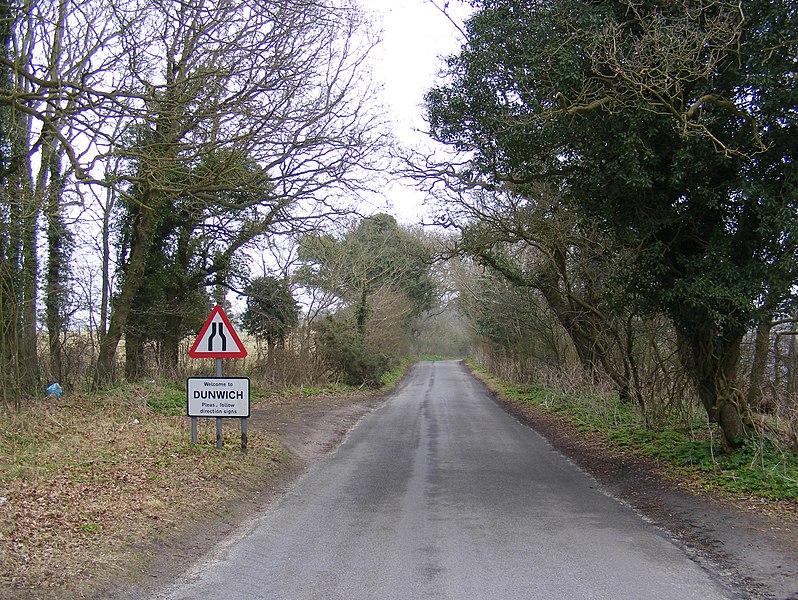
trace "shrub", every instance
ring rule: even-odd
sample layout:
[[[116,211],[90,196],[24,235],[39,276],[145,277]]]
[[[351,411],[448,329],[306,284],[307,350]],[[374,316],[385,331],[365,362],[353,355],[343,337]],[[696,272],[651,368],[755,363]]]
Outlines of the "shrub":
[[[381,383],[380,377],[389,369],[389,358],[355,333],[344,323],[329,317],[317,325],[318,336],[317,341],[317,350],[324,363],[342,374],[345,378],[345,382],[354,385],[366,385],[370,387],[379,387]]]

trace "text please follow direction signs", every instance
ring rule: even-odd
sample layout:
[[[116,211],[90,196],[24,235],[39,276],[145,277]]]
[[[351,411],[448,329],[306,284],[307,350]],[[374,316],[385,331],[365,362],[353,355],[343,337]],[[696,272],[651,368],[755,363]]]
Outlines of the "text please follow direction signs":
[[[250,378],[187,378],[187,413],[189,417],[221,417],[248,418],[250,414]]]

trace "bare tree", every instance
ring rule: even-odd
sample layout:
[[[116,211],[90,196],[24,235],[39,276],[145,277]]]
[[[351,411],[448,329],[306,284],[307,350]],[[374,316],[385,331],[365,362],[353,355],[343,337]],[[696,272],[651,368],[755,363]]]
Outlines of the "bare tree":
[[[379,120],[364,109],[370,91],[363,78],[363,60],[370,46],[358,45],[356,34],[364,24],[355,8],[292,0],[250,3],[240,2],[195,6],[159,1],[112,6],[119,36],[116,51],[128,59],[109,110],[116,110],[128,124],[123,134],[112,140],[109,153],[129,160],[129,170],[115,174],[133,214],[129,252],[124,262],[124,276],[100,351],[96,380],[99,384],[112,378],[115,353],[141,282],[160,220],[179,202],[195,211],[196,229],[201,232],[205,276],[223,276],[233,255],[258,236],[295,230],[304,223],[340,213],[335,197],[360,190],[363,174],[380,147]]]
[[[63,327],[63,283],[67,269],[65,257],[69,239],[63,221],[63,194],[68,170],[85,173],[72,141],[74,135],[86,136],[72,130],[77,115],[88,107],[84,93],[92,83],[97,51],[108,37],[97,21],[102,12],[95,1],[75,2],[34,1],[6,6],[2,10],[3,51],[0,55],[0,110],[3,122],[3,150],[0,165],[3,217],[1,258],[5,266],[0,302],[14,327],[4,328],[2,344],[4,359],[18,366],[19,391],[30,393],[39,381],[39,364],[36,353],[36,325],[40,261],[38,246],[41,216],[48,224],[48,263],[45,301],[52,367],[56,374],[60,372],[59,330]],[[61,166],[65,156],[70,167]]]
[[[354,197],[363,188],[383,142],[380,118],[366,109],[371,92],[363,62],[373,43],[362,15],[351,5],[302,0],[246,3],[239,1],[188,4],[163,0],[34,0],[3,9],[0,100],[3,139],[0,166],[2,225],[0,229],[2,356],[25,370],[28,389],[37,380],[35,347],[39,219],[44,208],[51,232],[48,289],[52,350],[57,364],[57,298],[66,265],[58,260],[63,224],[64,195],[80,185],[109,189],[94,196],[110,199],[100,211],[103,246],[104,294],[109,288],[111,206],[132,207],[132,237],[121,265],[124,273],[109,318],[100,320],[101,339],[96,383],[111,379],[117,350],[159,226],[177,203],[191,210],[199,260],[197,285],[224,283],[233,257],[259,236],[309,228],[312,222],[342,213],[341,196]]]

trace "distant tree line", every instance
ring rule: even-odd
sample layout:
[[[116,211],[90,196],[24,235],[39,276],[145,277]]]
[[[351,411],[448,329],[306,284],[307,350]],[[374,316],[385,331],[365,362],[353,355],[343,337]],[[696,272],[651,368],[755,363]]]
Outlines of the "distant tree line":
[[[361,220],[338,237],[331,235],[309,235],[300,240],[298,253],[301,264],[295,275],[297,283],[322,293],[326,300],[322,318],[317,323],[319,348],[327,362],[344,374],[350,383],[377,385],[380,376],[400,357],[410,352],[420,319],[428,311],[438,305],[440,283],[431,272],[432,250],[419,236],[404,228],[390,215],[379,214]]]

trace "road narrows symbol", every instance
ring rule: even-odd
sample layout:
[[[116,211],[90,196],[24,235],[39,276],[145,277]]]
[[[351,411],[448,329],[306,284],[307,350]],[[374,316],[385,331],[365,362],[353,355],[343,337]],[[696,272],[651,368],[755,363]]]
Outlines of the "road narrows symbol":
[[[218,335],[221,341],[221,351],[223,352],[227,350],[227,339],[224,333],[224,328],[223,323],[217,322],[213,322],[211,325],[211,334],[208,339],[207,348],[208,352],[214,352],[214,338]]]
[[[229,320],[221,307],[215,306],[212,310],[210,315],[203,326],[189,352],[189,356],[193,358],[243,358],[247,356],[247,352]]]

